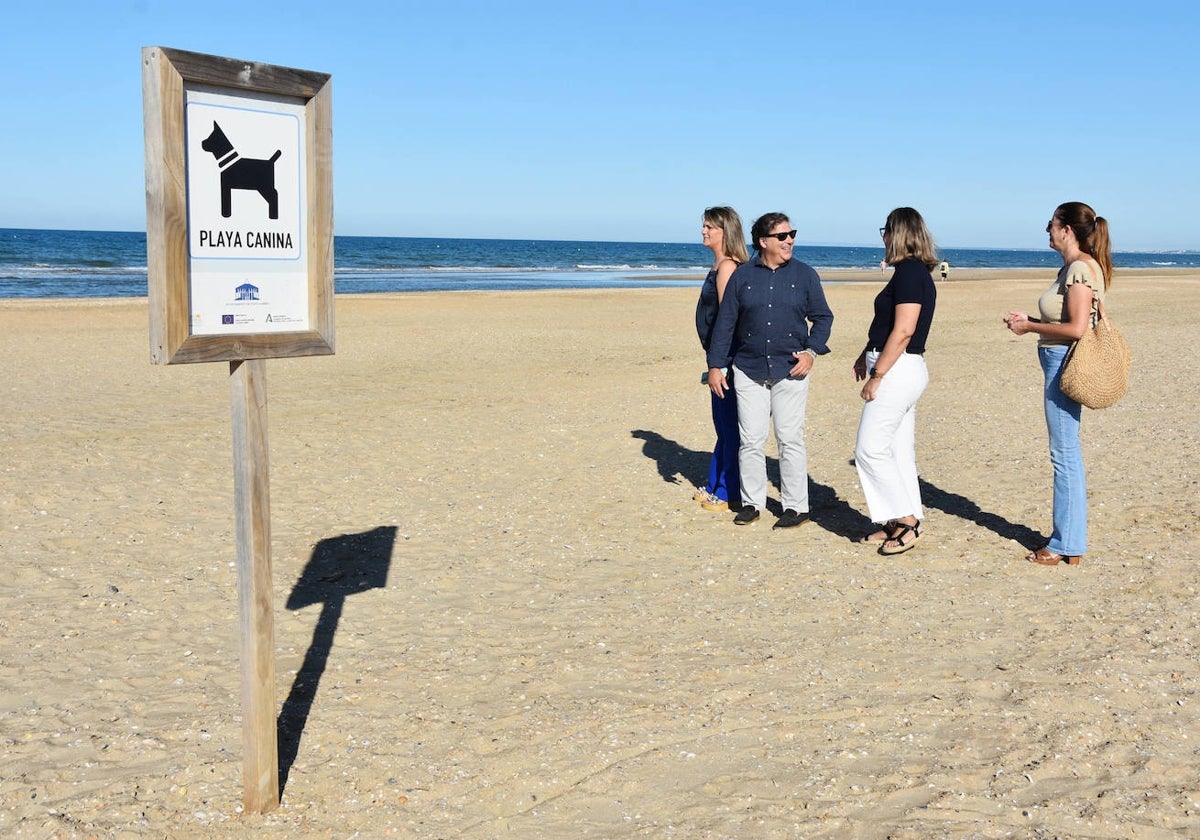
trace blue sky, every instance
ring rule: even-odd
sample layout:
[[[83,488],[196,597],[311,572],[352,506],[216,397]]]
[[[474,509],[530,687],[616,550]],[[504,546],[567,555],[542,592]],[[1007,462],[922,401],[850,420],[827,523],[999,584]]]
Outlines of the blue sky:
[[[48,1],[7,5],[0,34],[3,187],[0,191],[0,227],[130,230],[145,229],[140,47],[157,45],[329,73],[333,78],[335,228],[338,234],[681,242],[698,240],[700,212],[709,204],[732,203],[747,220],[773,209],[789,213],[805,244],[877,244],[877,228],[895,205],[919,208],[943,247],[1042,248],[1045,220],[1060,201],[1084,200],[1109,219],[1118,250],[1200,249],[1193,199],[1200,194],[1200,5],[1174,0],[1145,4],[1099,0],[1084,4],[949,2],[732,3],[703,1],[509,2],[251,2],[144,0],[83,3]]]

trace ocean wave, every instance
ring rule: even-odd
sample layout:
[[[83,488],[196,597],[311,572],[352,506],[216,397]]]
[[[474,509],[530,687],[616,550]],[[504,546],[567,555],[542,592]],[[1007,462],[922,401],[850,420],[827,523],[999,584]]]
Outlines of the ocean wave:
[[[334,276],[336,292],[452,289],[645,287],[697,285],[709,269],[711,254],[697,242],[676,243],[394,238],[336,236],[335,241]],[[0,296],[67,297],[81,295],[145,295],[147,286],[146,242],[144,233],[0,229]],[[856,270],[875,275],[884,252],[880,246],[825,246],[796,244],[795,257],[819,270],[827,282],[839,282],[839,271]],[[1039,268],[1051,276],[1061,262],[1050,249],[944,249],[951,270],[974,268]],[[1200,253],[1163,250],[1155,252],[1117,252],[1112,256],[1119,268],[1200,269]]]
[[[148,268],[144,265],[103,265],[77,264],[62,265],[39,263],[21,265],[10,265],[2,267],[8,277],[21,277],[40,278],[44,276],[66,276],[73,277],[94,275],[99,276],[145,276]]]
[[[486,274],[542,273],[568,270],[562,267],[552,266],[489,266],[467,265],[375,265],[371,266],[353,265],[335,265],[335,273],[348,275],[445,274],[479,275]]]
[[[503,266],[452,265],[422,265],[418,266],[392,265],[365,266],[359,265],[337,265],[334,273],[350,275],[395,274],[459,274],[475,276],[484,275],[539,274],[569,272],[592,272],[601,273],[624,272],[655,272],[692,275],[707,272],[706,268],[698,266],[685,266],[679,267],[655,265],[601,264],[577,264],[569,266],[549,265]]]

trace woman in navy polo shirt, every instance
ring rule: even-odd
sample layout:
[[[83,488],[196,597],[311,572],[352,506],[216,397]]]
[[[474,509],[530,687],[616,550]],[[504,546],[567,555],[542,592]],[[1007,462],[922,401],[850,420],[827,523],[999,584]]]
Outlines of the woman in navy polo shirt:
[[[929,380],[923,355],[936,303],[936,290],[931,271],[939,262],[931,236],[920,213],[911,207],[893,209],[880,231],[885,247],[885,262],[894,268],[892,276],[874,301],[874,318],[869,329],[867,345],[852,366],[856,381],[866,380],[861,392],[864,403],[855,452],[856,464],[872,521],[881,525],[878,530],[861,538],[863,543],[879,543],[879,553],[889,555],[903,553],[913,548],[921,538],[920,521],[924,517],[915,454],[915,407]]]

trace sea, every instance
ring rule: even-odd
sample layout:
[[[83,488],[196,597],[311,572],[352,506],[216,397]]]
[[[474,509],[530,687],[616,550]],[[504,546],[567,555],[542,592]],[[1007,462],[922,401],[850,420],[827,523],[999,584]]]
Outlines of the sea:
[[[418,291],[631,288],[698,285],[711,263],[711,253],[698,243],[674,243],[335,236],[335,294],[364,294]],[[145,233],[0,228],[0,298],[55,298],[138,297],[147,295],[146,242]],[[948,248],[939,251],[951,268],[1058,268],[1061,259],[1051,250],[961,249]],[[828,246],[796,243],[795,257],[819,269],[877,269],[883,256],[882,247]],[[1164,252],[1116,252],[1113,258],[1117,268],[1200,268],[1200,250]]]

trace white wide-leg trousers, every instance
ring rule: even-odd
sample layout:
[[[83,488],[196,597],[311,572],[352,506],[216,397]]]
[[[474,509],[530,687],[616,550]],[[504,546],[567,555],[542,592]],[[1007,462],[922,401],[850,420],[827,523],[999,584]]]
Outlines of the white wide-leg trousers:
[[[857,439],[855,461],[872,522],[881,523],[911,515],[923,520],[924,514],[920,493],[915,448],[916,404],[928,383],[928,372],[923,356],[904,353],[881,380],[875,399],[864,404]],[[878,360],[878,352],[868,352],[865,364],[869,370]]]

